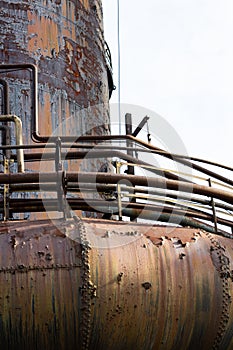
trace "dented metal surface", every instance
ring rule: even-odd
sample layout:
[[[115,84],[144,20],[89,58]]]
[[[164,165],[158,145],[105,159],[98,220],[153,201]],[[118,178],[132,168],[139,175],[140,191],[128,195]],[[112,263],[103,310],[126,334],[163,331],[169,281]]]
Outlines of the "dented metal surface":
[[[110,221],[74,218],[64,220],[0,222],[0,346],[4,349],[47,349],[51,350],[76,349],[146,350],[215,349],[229,350],[233,348],[232,331],[233,309],[232,303],[233,285],[233,240],[195,229],[167,227]],[[44,136],[71,136],[90,135],[89,141],[115,138],[109,135],[108,99],[113,87],[110,67],[106,64],[101,5],[101,0],[66,0],[6,1],[0,0],[0,42],[1,114],[14,114],[21,118],[23,126],[23,143],[30,144],[31,129],[42,136],[35,141],[45,140]],[[26,174],[1,174],[2,183],[26,186],[25,179],[31,180],[34,190],[36,184],[49,174],[51,182],[57,192],[55,210],[65,212],[64,195],[69,185],[76,184],[77,175],[80,165],[78,158],[62,164],[61,140],[57,140],[54,160],[50,162],[27,164]],[[86,172],[96,168],[93,160],[83,161],[84,173],[79,172],[79,177],[85,182],[116,183],[124,176],[98,173],[98,177]],[[195,193],[212,195],[231,203],[232,196],[221,191],[206,189],[191,185]],[[12,210],[12,203],[26,211],[26,200],[4,200],[4,213]],[[32,76],[31,65],[37,66],[39,71],[38,92],[39,113],[32,128],[33,113],[37,116],[37,79]],[[41,201],[36,192],[27,210],[37,212]],[[131,183],[148,185],[146,180],[135,176]],[[167,180],[168,188],[176,189],[178,185],[174,180]],[[15,144],[15,134],[11,131],[11,138],[3,144]],[[159,181],[154,179],[154,186],[159,187]],[[203,169],[199,166],[193,167],[198,170]],[[36,157],[29,153],[28,158]],[[205,174],[213,174],[206,170]],[[123,135],[114,137],[120,139]]]
[[[0,229],[0,242],[2,249],[0,260],[0,319],[1,325],[0,344],[6,348],[45,349],[151,349],[195,349],[199,347],[205,349],[232,349],[233,343],[231,334],[233,313],[232,297],[233,289],[233,241],[194,229],[144,225],[140,224],[76,218],[77,219],[29,222],[2,223]]]
[[[130,349],[195,349],[199,347],[205,349],[231,349],[233,345],[231,334],[233,310],[231,301],[233,289],[232,276],[233,240],[222,239],[198,230],[184,228],[154,227],[124,223],[126,224],[96,223],[92,222],[94,229],[89,235],[89,239],[96,248],[90,251],[93,261],[94,270],[91,276],[93,282],[97,287],[97,300],[92,309],[93,321],[99,319],[100,325],[93,325],[93,335],[89,348]],[[213,261],[213,254],[216,250],[216,257]],[[131,236],[131,242],[127,241]]]
[[[0,236],[1,245],[0,270],[0,316],[1,324],[0,343],[2,348],[9,349],[37,349],[41,348],[48,349],[77,348],[78,344],[79,301],[77,297],[80,280],[81,253],[79,245],[73,241],[67,240],[65,232],[73,227],[69,225],[59,225],[59,230],[45,222],[39,222],[36,224],[30,223],[23,225],[18,223],[1,225]],[[78,335],[70,337],[70,333]]]

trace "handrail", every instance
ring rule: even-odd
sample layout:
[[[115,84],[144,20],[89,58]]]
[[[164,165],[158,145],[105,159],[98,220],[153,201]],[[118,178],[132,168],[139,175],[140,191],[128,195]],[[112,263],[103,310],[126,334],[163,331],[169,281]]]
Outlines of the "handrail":
[[[213,188],[207,187],[200,185],[189,183],[181,181],[159,178],[152,177],[148,178],[143,176],[133,175],[115,174],[111,173],[91,172],[68,172],[65,174],[67,182],[84,183],[88,182],[93,183],[102,183],[115,184],[120,181],[124,181],[129,182],[135,186],[149,186],[157,188],[165,188],[190,193],[198,194],[203,196],[207,196],[219,199],[233,205],[233,193]],[[40,173],[8,174],[0,174],[0,184],[34,183],[54,182],[54,172],[50,172],[46,173]]]

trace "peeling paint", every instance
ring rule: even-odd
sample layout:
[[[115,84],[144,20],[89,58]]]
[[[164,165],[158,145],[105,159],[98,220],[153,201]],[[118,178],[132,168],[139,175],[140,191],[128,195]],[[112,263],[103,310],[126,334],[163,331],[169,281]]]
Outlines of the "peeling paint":
[[[38,97],[39,116],[38,127],[41,136],[73,136],[77,138],[82,135],[93,134],[103,135],[109,133],[109,91],[103,32],[103,23],[101,2],[94,0],[72,0],[56,1],[52,0],[44,1],[39,0],[31,1],[20,2],[0,1],[0,62],[10,64],[32,63],[38,66],[39,74],[38,88],[39,92]],[[32,94],[32,88],[30,72],[26,70],[21,70],[16,72],[1,73],[1,78],[7,81],[9,85],[10,113],[20,117],[23,125],[23,141],[26,145],[31,143]],[[83,161],[81,165],[79,161],[64,161],[64,169],[76,171],[81,167],[88,171],[100,168],[103,160],[91,161],[93,162]],[[27,171],[45,171],[49,169],[54,169],[54,162],[46,162],[46,165],[27,163]],[[12,143],[15,143],[15,132],[11,127]],[[34,218],[40,218],[43,214],[26,214]],[[20,216],[14,214],[14,218],[20,218]]]
[[[92,1],[90,5],[98,10],[98,16],[96,11],[90,11],[89,1],[66,1],[59,2],[49,1],[43,2],[35,1],[13,3],[9,1],[1,1],[0,26],[1,43],[0,48],[0,63],[33,63],[39,66],[39,83],[40,87],[39,102],[39,129],[41,135],[50,135],[61,122],[67,120],[67,127],[63,130],[58,130],[64,135],[73,135],[77,136],[86,132],[79,127],[87,124],[87,130],[97,125],[109,124],[108,105],[108,88],[107,73],[104,52],[104,44],[101,6],[98,1]],[[11,74],[11,78],[7,75],[10,85],[11,92],[10,96],[11,112],[23,118],[23,130],[30,130],[31,98],[24,99],[22,91],[27,91],[27,96],[30,96],[30,85],[26,86],[30,80],[30,76],[25,72]],[[79,111],[86,107],[105,104],[101,111],[97,108],[93,109],[88,116],[88,122],[85,114]],[[77,121],[76,125],[69,125],[69,120],[71,116]],[[28,143],[30,139],[26,133],[24,142]],[[99,131],[104,134],[107,130],[103,128]],[[101,81],[101,89],[98,87]],[[81,117],[83,121],[79,122]]]

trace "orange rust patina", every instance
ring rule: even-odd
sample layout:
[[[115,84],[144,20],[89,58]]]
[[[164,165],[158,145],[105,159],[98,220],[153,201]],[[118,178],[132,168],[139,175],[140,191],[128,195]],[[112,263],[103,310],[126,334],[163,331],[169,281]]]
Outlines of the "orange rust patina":
[[[14,3],[10,1],[1,1],[0,28],[1,41],[0,50],[0,58],[1,64],[22,64],[31,63],[38,66],[39,74],[39,93],[38,97],[39,117],[39,133],[43,136],[58,135],[79,137],[87,132],[91,133],[94,126],[103,135],[108,133],[109,117],[108,107],[109,93],[107,66],[105,56],[105,46],[103,34],[103,25],[101,4],[98,0],[46,1],[31,1]],[[31,78],[28,71],[21,68],[20,72],[1,73],[1,77],[9,83],[10,92],[9,96],[11,109],[10,113],[15,114],[22,118],[24,134],[24,143],[30,143],[31,117],[32,102],[31,97]]]
[[[49,137],[70,136],[75,141],[80,135],[91,134],[105,135],[109,133],[109,92],[108,69],[105,54],[105,44],[103,34],[103,24],[101,2],[96,0],[52,0],[46,1],[34,0],[20,2],[0,1],[1,8],[0,19],[0,34],[1,38],[0,47],[1,79],[9,85],[9,96],[10,114],[15,114],[22,120],[23,130],[23,144],[31,144],[33,110],[36,110],[33,99],[33,84],[31,71],[27,68],[4,69],[4,64],[13,65],[34,64],[38,69],[38,135]],[[49,170],[53,171],[55,166],[54,160],[43,162],[27,162],[25,172],[43,172]],[[107,160],[100,159],[90,162],[83,160],[82,167],[88,170],[98,169]],[[78,171],[80,167],[80,160],[64,160],[64,170]],[[32,218],[48,217],[43,214],[28,214]],[[10,125],[11,142],[14,143],[14,128]],[[23,151],[32,153],[39,151],[35,149]],[[14,215],[17,219],[23,217]],[[34,196],[41,196],[36,192]],[[0,114],[5,114],[1,110]]]
[[[111,349],[115,350],[136,349],[204,349],[232,349],[232,329],[233,307],[231,302],[233,290],[233,241],[197,230],[185,228],[172,229],[168,234],[166,227],[153,226],[77,218],[77,219],[29,222],[2,223],[0,229],[0,242],[2,249],[0,260],[0,315],[1,324],[0,343],[4,348],[45,349]]]

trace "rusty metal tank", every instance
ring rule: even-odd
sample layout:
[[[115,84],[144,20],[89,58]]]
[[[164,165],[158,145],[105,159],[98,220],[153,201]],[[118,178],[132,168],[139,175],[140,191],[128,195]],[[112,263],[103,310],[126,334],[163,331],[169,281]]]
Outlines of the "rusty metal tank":
[[[54,142],[54,138],[60,137],[63,141],[75,142],[80,135],[104,135],[109,134],[109,97],[113,88],[113,83],[103,33],[102,3],[97,0],[64,0],[30,1],[1,1],[0,17],[0,115],[15,115],[21,120],[23,135],[21,143],[25,144]],[[101,166],[106,160],[84,161],[80,164],[79,160],[64,160],[64,169],[77,171],[81,167],[90,171]],[[37,160],[37,162],[28,162],[25,166],[25,171],[29,172],[50,170],[54,171],[55,165],[54,161],[44,163]],[[17,138],[13,124],[8,122],[10,133],[7,144],[16,144]],[[42,215],[28,213],[29,218],[38,218]],[[35,149],[24,150],[24,154],[35,152]],[[18,170],[12,166],[11,159],[11,173]],[[34,197],[38,197],[39,193],[35,192]],[[16,214],[13,218],[20,218]],[[1,139],[3,145],[6,141]],[[10,170],[2,169],[6,172]]]
[[[23,138],[18,137],[18,144],[30,144],[27,159],[32,161],[32,143],[56,142],[56,149],[51,164],[40,162],[41,156],[34,159],[35,163],[28,162],[23,173],[20,152],[11,153],[4,165],[6,181],[1,182],[1,203],[4,208],[4,220],[0,224],[0,343],[1,349],[90,350],[149,350],[212,349],[233,350],[232,330],[233,308],[232,302],[233,286],[233,239],[207,233],[199,229],[169,227],[99,219],[81,219],[77,214],[67,215],[64,203],[67,186],[64,175],[66,170],[72,170],[76,176],[79,170],[79,158],[73,159],[62,168],[61,142],[68,140],[72,143],[79,135],[104,135],[109,133],[108,99],[114,86],[105,55],[101,0],[64,0],[0,1],[0,114],[11,114],[7,123],[19,117],[23,125]],[[25,190],[20,190],[22,210],[41,211],[33,193],[38,190],[37,182],[27,184],[27,178],[30,172],[51,171],[55,182],[57,212],[63,212],[62,219],[44,220],[18,220],[10,214],[12,183],[9,179],[13,178],[9,165],[11,159],[17,159],[22,186],[32,191],[31,203],[29,207]],[[2,145],[15,144],[13,128],[8,131],[8,125],[4,124],[0,127],[7,135]],[[85,170],[92,170],[94,164],[89,160]],[[114,180],[112,174],[107,174],[110,178],[109,183]]]
[[[195,229],[182,228],[170,229],[166,227],[88,219],[80,220],[79,217],[67,220],[28,222],[16,222],[1,224],[0,239],[1,248],[0,263],[0,344],[3,349],[97,349],[125,350],[158,349],[170,350],[191,349],[216,349],[229,350],[233,349],[232,328],[233,307],[232,303],[233,283],[233,240]]]
[[[111,93],[111,77],[106,59],[103,32],[102,9],[100,0],[64,0],[60,1],[54,0],[43,1],[39,0],[33,1],[1,1],[0,22],[0,64],[28,65],[32,64],[38,67],[39,74],[38,89],[38,106],[39,110],[38,125],[38,132],[39,136],[61,135],[65,136],[69,135],[78,136],[86,133],[99,134],[105,134],[109,132],[109,118],[108,111],[109,89]],[[24,143],[30,143],[30,137],[33,102],[32,97],[32,74],[28,66],[13,69],[1,67],[0,77],[9,84],[9,112],[20,117],[23,123]],[[89,113],[84,110],[89,108]]]

